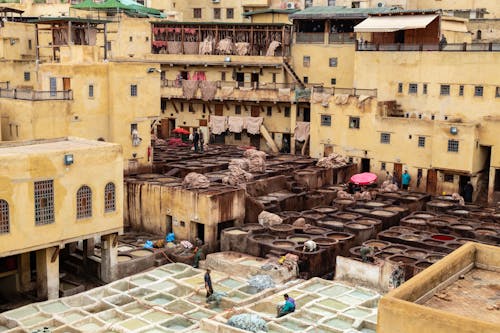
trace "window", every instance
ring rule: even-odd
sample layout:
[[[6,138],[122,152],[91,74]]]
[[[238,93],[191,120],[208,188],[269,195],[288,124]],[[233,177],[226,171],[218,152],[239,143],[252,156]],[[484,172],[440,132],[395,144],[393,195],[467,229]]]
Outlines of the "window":
[[[360,118],[358,117],[349,117],[349,128],[354,129],[359,129],[360,127]]]
[[[133,42],[133,36],[129,36],[129,42]]]
[[[216,19],[221,19],[221,9],[219,8],[214,8],[213,11],[213,18]]]
[[[272,116],[272,108],[273,107],[269,106],[267,108],[267,116]]]
[[[336,78],[331,78],[331,85],[336,85]]]
[[[385,162],[381,162],[381,170],[384,171],[386,170],[386,163]]]
[[[30,38],[28,41],[28,49],[31,50],[32,48],[32,41]]]
[[[105,212],[111,212],[116,210],[116,206],[115,201],[116,201],[115,196],[115,187],[114,183],[110,182],[111,183],[106,184],[104,194],[105,195],[104,200],[105,200],[104,204],[105,208]]]
[[[130,96],[134,96],[133,97],[137,96],[138,92],[137,85],[130,85]]]
[[[308,8],[313,6],[313,0],[305,0],[305,8]]]
[[[424,83],[423,86],[423,94],[427,94],[427,87],[428,87],[427,83]]]
[[[331,116],[329,115],[321,115],[321,126],[331,126]]]
[[[498,98],[500,97],[500,87],[496,87],[495,97]]]
[[[381,133],[380,138],[380,142],[384,144],[389,144],[390,142],[390,133]]]
[[[30,81],[30,72],[24,72],[24,81]]]
[[[77,192],[76,198],[77,202],[76,201],[77,207],[77,219],[87,218],[92,216],[92,192],[89,186],[83,185]]]
[[[237,141],[241,141],[241,133],[235,133],[234,136],[235,140]]]
[[[348,157],[348,161],[349,163],[353,163],[354,161],[353,157]]]
[[[180,221],[180,225],[181,227],[185,227],[185,222],[184,221]]]
[[[233,19],[234,17],[234,9],[232,8],[227,8],[226,11],[226,18],[229,19]]]
[[[56,78],[53,78],[53,77],[49,79],[50,96],[56,96],[57,86],[57,82]]]
[[[272,83],[276,83],[277,75],[276,73],[272,73]]]
[[[418,147],[425,147],[425,144],[426,138],[422,136],[419,136],[418,139]]]
[[[201,8],[194,8],[193,11],[193,17],[196,18],[202,18],[202,12]]]
[[[440,88],[440,95],[450,95],[450,85],[441,85]]]
[[[306,84],[308,83],[308,77],[304,76],[303,79],[303,83]]]
[[[54,201],[53,180],[47,180],[43,181],[38,181],[34,183],[34,192],[35,214],[35,225],[42,225],[49,224],[54,222]]]
[[[453,183],[454,181],[454,175],[450,174],[444,174],[444,182],[449,182]]]
[[[458,152],[459,150],[459,141],[455,140],[448,140],[448,152]]]
[[[310,65],[310,56],[303,56],[303,67],[309,67]]]
[[[106,47],[107,51],[111,51],[112,47],[111,41],[107,41],[106,43]]]
[[[329,67],[337,67],[338,59],[339,58],[333,57],[331,58],[329,58]]]
[[[351,7],[354,8],[360,8],[360,1],[353,1]]]
[[[403,93],[403,83],[398,83],[398,93]]]
[[[465,86],[461,85],[459,87],[459,96],[464,96],[464,87]]]
[[[221,72],[221,81],[226,81],[226,72]]]
[[[328,6],[336,6],[336,0],[328,0]]]
[[[286,117],[290,117],[291,109],[289,106],[286,106],[284,109],[284,116]]]
[[[4,200],[0,200],[0,234],[10,233],[10,224],[9,219],[10,221],[9,211],[9,207],[8,202]]]
[[[138,130],[138,126],[137,123],[132,123],[130,126],[131,134],[135,133],[133,132],[136,131]]]
[[[411,94],[417,94],[418,90],[418,84],[414,83],[410,83],[409,86],[408,93]]]
[[[475,86],[474,92],[474,96],[478,96],[479,97],[483,96],[483,86]]]
[[[88,95],[90,98],[94,97],[94,87],[93,85],[89,85],[88,88]]]
[[[235,108],[235,114],[239,114],[237,115],[241,114],[241,105],[236,105]]]

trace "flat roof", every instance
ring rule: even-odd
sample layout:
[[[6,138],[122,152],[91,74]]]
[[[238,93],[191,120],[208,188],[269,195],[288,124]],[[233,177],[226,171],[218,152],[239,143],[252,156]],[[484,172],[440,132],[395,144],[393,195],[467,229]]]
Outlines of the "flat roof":
[[[264,9],[251,11],[245,12],[241,15],[245,17],[261,14],[270,14],[268,13],[275,14],[273,13],[280,14],[291,14],[295,13],[299,11],[298,9],[274,9],[270,8],[268,9]]]
[[[0,156],[6,156],[24,154],[34,154],[74,150],[83,150],[91,148],[96,148],[111,147],[117,145],[117,144],[107,142],[71,137],[67,137],[63,138],[42,140],[36,140],[13,142],[4,142],[0,143]]]
[[[101,24],[110,23],[111,21],[95,19],[84,18],[76,17],[40,17],[32,20],[28,20],[28,23],[60,23],[65,22],[80,23],[84,23]]]
[[[290,15],[289,18],[301,20],[302,19],[355,19],[366,18],[375,15],[390,15],[397,14],[401,15],[422,14],[427,14],[436,13],[436,10],[404,10],[398,7],[386,7],[364,8],[355,8],[335,6],[328,6],[324,7],[310,7]]]
[[[496,307],[500,299],[499,295],[500,289],[500,271],[489,270],[477,268],[473,268],[459,279],[444,289],[436,293],[422,305],[462,316],[481,320],[498,324],[500,324],[500,316]]]
[[[214,25],[237,26],[288,26],[292,24],[278,23],[261,23],[239,22],[221,22],[209,21],[197,22],[193,21],[189,22],[184,21],[180,22],[181,21],[161,20],[150,21],[153,24],[166,24],[183,26],[184,25],[198,25],[203,26],[210,25]]]

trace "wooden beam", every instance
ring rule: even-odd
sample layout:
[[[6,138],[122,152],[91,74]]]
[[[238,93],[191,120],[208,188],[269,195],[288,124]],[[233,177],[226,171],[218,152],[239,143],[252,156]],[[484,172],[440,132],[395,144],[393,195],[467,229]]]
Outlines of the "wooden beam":
[[[281,106],[280,108],[280,104],[277,104],[278,112],[281,113],[282,111]]]
[[[260,109],[263,114],[265,111],[263,106],[261,105],[260,104]]]
[[[230,110],[229,104],[224,101],[223,103],[225,107],[226,105],[226,110],[230,111],[228,110]]]
[[[211,113],[212,115],[212,109],[211,111],[210,105],[208,102],[206,105],[208,109],[210,115]]]
[[[60,248],[58,247],[54,250],[54,254],[53,252],[51,259],[51,263],[54,263],[57,259],[59,255],[60,251]]]
[[[179,111],[176,105],[174,100],[170,100],[173,106],[175,111],[177,112],[175,113],[179,113]]]
[[[245,111],[248,112],[248,108],[247,108],[246,104],[242,103],[243,106]]]

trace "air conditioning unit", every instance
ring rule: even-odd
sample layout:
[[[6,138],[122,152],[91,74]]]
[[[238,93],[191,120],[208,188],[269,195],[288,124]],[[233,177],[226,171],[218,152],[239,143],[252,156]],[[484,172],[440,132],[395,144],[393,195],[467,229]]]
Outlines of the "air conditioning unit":
[[[220,3],[220,0],[212,0],[212,3]]]
[[[377,7],[381,8],[379,7],[385,7],[385,2],[381,1],[377,3]]]
[[[295,3],[293,2],[287,2],[286,4],[286,8],[289,9],[295,9]]]

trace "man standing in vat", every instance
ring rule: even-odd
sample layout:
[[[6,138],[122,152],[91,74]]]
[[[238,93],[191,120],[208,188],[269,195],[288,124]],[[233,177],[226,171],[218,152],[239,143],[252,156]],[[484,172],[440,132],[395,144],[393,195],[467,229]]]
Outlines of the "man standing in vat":
[[[294,312],[296,307],[295,300],[292,298],[287,294],[284,295],[285,302],[282,306],[278,305],[277,308],[277,312],[278,312],[277,316],[278,318],[286,315],[290,313]]]
[[[206,271],[204,278],[205,284],[207,302],[208,302],[209,297],[214,293],[210,274],[211,270],[207,268]]]

